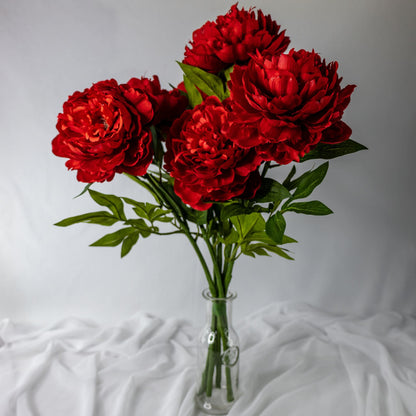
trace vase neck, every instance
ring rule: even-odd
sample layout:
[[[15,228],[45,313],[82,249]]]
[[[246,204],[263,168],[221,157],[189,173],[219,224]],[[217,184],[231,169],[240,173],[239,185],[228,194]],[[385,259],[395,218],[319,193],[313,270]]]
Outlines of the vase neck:
[[[207,322],[211,322],[213,315],[223,316],[225,318],[229,326],[232,322],[232,306],[234,300],[237,296],[235,292],[229,292],[225,298],[212,297],[208,289],[207,289],[202,292],[203,297],[206,301],[206,312]]]

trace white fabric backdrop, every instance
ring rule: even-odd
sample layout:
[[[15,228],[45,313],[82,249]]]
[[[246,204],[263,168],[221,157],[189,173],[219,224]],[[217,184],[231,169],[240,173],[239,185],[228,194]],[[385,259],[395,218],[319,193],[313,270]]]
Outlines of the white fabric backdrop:
[[[0,412],[1,416],[129,416],[138,415],[173,416],[200,416],[194,405],[195,330],[188,322],[175,319],[163,320],[144,313],[139,313],[112,326],[101,326],[86,320],[66,319],[44,328],[30,327],[7,320],[0,321]],[[354,316],[337,316],[323,312],[303,304],[286,303],[272,305],[244,319],[236,326],[241,340],[241,394],[228,416],[303,416],[307,415],[336,416],[412,416],[416,414],[416,320],[403,314],[393,313],[379,313],[365,319]]]
[[[206,21],[226,12],[233,2],[221,0],[166,1],[122,0],[2,0],[0,7],[0,75],[2,82],[0,101],[0,318],[23,319],[46,323],[72,315],[104,322],[119,321],[138,310],[151,312],[158,316],[196,319],[200,292],[205,285],[197,260],[183,238],[157,238],[141,242],[125,260],[119,260],[119,249],[87,248],[106,231],[94,226],[83,225],[61,230],[51,225],[59,219],[96,209],[87,198],[71,199],[84,188],[64,167],[64,160],[51,155],[50,141],[55,135],[56,117],[68,95],[97,81],[114,77],[122,83],[135,76],[158,74],[164,86],[180,82],[180,71],[174,60],[182,60],[184,48],[193,31]],[[323,201],[336,212],[330,218],[288,216],[288,233],[300,241],[293,249],[296,261],[291,262],[278,258],[242,259],[236,267],[233,287],[239,294],[235,315],[241,318],[276,300],[301,300],[333,311],[370,313],[387,309],[416,314],[416,222],[414,213],[415,95],[414,19],[416,10],[414,0],[316,0],[244,1],[239,4],[246,7],[253,5],[272,15],[287,31],[295,48],[314,49],[328,60],[338,59],[345,84],[354,83],[358,85],[345,116],[354,131],[353,138],[369,147],[369,151],[331,162],[328,176],[314,197]],[[122,177],[94,189],[140,198],[140,191]]]

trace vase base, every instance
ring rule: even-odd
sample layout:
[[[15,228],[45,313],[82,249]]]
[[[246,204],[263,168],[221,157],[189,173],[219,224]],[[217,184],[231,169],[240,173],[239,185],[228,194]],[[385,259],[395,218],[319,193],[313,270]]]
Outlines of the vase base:
[[[235,400],[231,402],[227,400],[226,393],[225,389],[214,389],[211,396],[208,397],[205,393],[200,394],[196,395],[196,401],[198,406],[204,413],[212,415],[227,415],[229,411],[234,404]]]

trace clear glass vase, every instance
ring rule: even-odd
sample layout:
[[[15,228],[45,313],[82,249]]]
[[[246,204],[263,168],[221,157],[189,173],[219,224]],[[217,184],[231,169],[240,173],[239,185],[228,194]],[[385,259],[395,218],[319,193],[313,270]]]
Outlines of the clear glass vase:
[[[239,342],[238,337],[232,326],[232,302],[236,297],[236,293],[231,293],[225,298],[213,298],[208,289],[203,291],[203,296],[206,301],[206,323],[199,335],[197,349],[197,389],[196,400],[199,408],[208,414],[219,415],[226,415],[238,396],[239,361]]]

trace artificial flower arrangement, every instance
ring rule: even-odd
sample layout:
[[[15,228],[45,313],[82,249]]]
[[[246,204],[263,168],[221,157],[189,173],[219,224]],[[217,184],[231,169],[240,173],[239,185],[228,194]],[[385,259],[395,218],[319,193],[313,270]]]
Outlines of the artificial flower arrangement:
[[[314,51],[288,49],[289,37],[269,15],[233,5],[228,13],[206,23],[195,31],[179,65],[183,72],[183,82],[169,90],[162,89],[158,78],[132,78],[122,85],[113,79],[98,82],[81,92],[76,92],[65,102],[57,124],[58,135],[52,141],[53,154],[68,159],[65,166],[76,171],[78,181],[87,183],[84,191],[104,209],[59,221],[58,226],[86,223],[122,227],[95,241],[92,246],[121,246],[121,256],[125,256],[139,240],[153,235],[184,234],[193,248],[201,264],[213,302],[211,332],[214,336],[206,353],[199,391],[209,401],[214,389],[224,387],[228,403],[234,402],[237,386],[221,356],[229,347],[227,313],[220,300],[227,298],[235,262],[242,255],[254,257],[273,253],[288,259],[292,258],[285,244],[297,242],[286,234],[285,215],[290,212],[314,215],[326,215],[333,212],[319,200],[305,200],[322,181],[327,173],[328,161],[299,175],[295,165],[313,159],[331,159],[361,150],[366,148],[351,139],[351,128],[341,120],[355,85],[342,86],[337,62],[328,63]],[[100,193],[89,187],[96,182],[111,181],[117,174],[124,174],[151,194],[155,202],[140,202],[128,197]],[[292,163],[292,168],[285,178],[280,178],[278,168]]]

